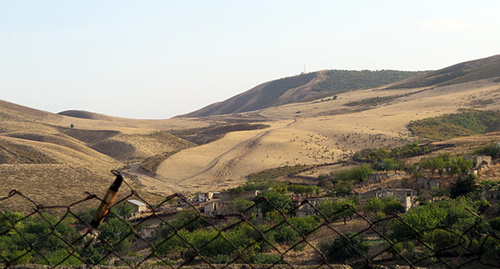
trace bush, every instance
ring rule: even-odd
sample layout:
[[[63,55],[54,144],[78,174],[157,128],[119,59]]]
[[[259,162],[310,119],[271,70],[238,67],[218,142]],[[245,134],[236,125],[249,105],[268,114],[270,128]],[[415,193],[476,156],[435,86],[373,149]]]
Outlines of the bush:
[[[475,180],[475,176],[471,174],[468,174],[470,175],[464,177],[460,177],[451,184],[450,193],[450,197],[454,199],[460,196],[464,196],[466,195],[473,194],[480,191],[480,189]]]
[[[332,262],[344,262],[349,259],[352,258],[360,257],[367,254],[370,247],[364,238],[360,236],[353,237],[354,233],[348,232],[343,235],[348,239],[342,237],[336,238],[333,242],[329,243],[324,243],[320,244],[320,248]]]
[[[490,227],[498,232],[500,232],[500,217],[496,217],[496,218],[491,219],[489,222]]]
[[[494,159],[500,158],[500,147],[495,143],[491,144],[490,144],[482,148],[478,149],[474,151],[474,154],[480,155],[484,155],[491,156],[493,160]]]

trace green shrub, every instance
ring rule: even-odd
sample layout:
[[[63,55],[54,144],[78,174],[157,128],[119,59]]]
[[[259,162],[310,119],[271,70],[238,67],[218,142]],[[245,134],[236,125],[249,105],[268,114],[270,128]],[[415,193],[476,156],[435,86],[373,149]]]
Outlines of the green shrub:
[[[349,259],[359,257],[368,253],[370,246],[363,237],[359,236],[353,237],[354,233],[348,232],[343,235],[348,239],[341,237],[336,238],[333,242],[324,242],[320,244],[320,248],[332,262],[344,262]]]

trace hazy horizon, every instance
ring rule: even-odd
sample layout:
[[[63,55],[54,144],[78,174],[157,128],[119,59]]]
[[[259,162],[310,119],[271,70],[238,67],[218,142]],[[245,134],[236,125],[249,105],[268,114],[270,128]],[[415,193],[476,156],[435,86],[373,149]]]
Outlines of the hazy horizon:
[[[194,111],[215,102],[220,102],[266,81],[297,75],[304,71],[310,72],[328,69],[359,70],[378,70],[385,69],[411,71],[433,70],[466,61],[492,56],[499,53],[500,37],[496,34],[500,24],[496,12],[500,7],[499,1],[386,1],[382,2],[362,1],[339,3],[335,1],[253,1],[249,2],[197,1],[168,2],[162,1],[60,1],[0,1],[0,88],[3,94],[0,99],[22,105],[55,113],[67,110],[84,110],[113,116],[141,119],[164,119]]]

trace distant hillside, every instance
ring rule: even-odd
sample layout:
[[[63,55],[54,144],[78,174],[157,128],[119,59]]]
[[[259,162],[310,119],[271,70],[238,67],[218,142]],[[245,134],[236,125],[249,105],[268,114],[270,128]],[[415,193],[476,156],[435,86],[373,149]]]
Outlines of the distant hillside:
[[[77,197],[81,198],[84,191],[103,191],[108,187],[113,176],[109,171],[113,169],[120,169],[133,162],[139,162],[152,156],[181,150],[196,145],[192,143],[152,127],[155,123],[151,121],[144,121],[145,127],[132,127],[143,121],[121,119],[84,111],[56,114],[42,111],[0,100],[0,172],[1,176],[0,197],[4,197],[14,188],[43,204],[72,201]],[[18,210],[23,210],[23,205],[11,204]],[[62,114],[71,114],[74,118],[69,119]]]
[[[61,115],[78,118],[87,119],[109,120],[112,118],[111,117],[104,115],[96,113],[86,111],[78,110],[66,110],[68,111],[64,111],[57,113],[60,115]]]
[[[428,118],[412,122],[408,125],[408,129],[415,135],[420,137],[427,138],[434,140],[443,140],[452,139],[458,137],[468,136],[500,131],[500,112],[496,111],[489,111],[471,110],[463,109],[459,113],[440,116],[441,117]]]
[[[429,72],[394,85],[389,88],[393,89],[402,88],[416,88],[432,86],[441,86],[450,85],[484,79],[495,78],[500,77],[500,55],[496,55],[490,57],[461,63],[435,71]]]
[[[304,74],[280,79],[264,83],[225,101],[213,104],[191,113],[182,116],[187,117],[196,117],[227,114],[252,111],[285,104],[310,101],[348,91],[377,87],[403,80],[422,73],[423,72],[412,72],[385,70],[377,71],[367,71],[330,70]]]

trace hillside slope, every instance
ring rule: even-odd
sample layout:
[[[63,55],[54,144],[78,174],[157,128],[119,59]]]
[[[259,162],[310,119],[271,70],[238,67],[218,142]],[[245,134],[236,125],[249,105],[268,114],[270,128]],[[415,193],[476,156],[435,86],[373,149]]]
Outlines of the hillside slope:
[[[331,163],[347,159],[356,151],[366,148],[373,148],[401,146],[409,142],[424,141],[412,135],[406,127],[410,122],[458,112],[462,108],[471,108],[500,111],[500,83],[493,78],[439,87],[408,89],[369,89],[339,93],[336,99],[288,104],[240,114],[249,118],[268,119],[269,128],[260,130],[244,131],[231,133],[219,140],[200,146],[181,151],[167,159],[160,165],[157,172],[165,184],[177,191],[193,192],[210,190],[217,191],[237,186],[245,182],[245,176],[251,173],[286,165]],[[214,120],[235,119],[234,115],[208,117]]]
[[[110,169],[123,169],[127,182],[131,182],[134,188],[142,193],[152,193],[161,197],[177,192],[190,193],[222,190],[243,184],[248,174],[280,166],[302,164],[320,164],[341,161],[349,158],[355,151],[367,148],[392,147],[422,139],[412,135],[406,127],[410,122],[458,112],[461,108],[500,111],[500,79],[492,73],[485,79],[476,79],[471,75],[468,82],[430,85],[416,88],[397,87],[387,88],[379,87],[369,88],[369,80],[357,87],[366,88],[350,91],[342,83],[326,90],[320,86],[327,82],[328,70],[317,74],[294,79],[262,84],[254,89],[253,102],[241,95],[242,106],[247,105],[246,109],[259,107],[258,102],[267,108],[231,114],[218,114],[224,106],[213,107],[215,115],[192,118],[181,117],[167,120],[134,120],[104,116],[99,118],[91,113],[73,113],[71,117],[40,111],[0,101],[0,197],[6,196],[11,189],[16,189],[44,204],[64,204],[81,198],[85,191],[100,194],[108,187],[111,180]],[[200,146],[196,146],[164,131],[171,130],[206,130],[238,123],[257,122],[266,128],[259,129],[242,129],[224,134],[220,139]],[[492,70],[490,60],[467,64],[469,74],[478,74],[483,70]],[[149,165],[156,168],[156,175],[141,173],[139,162],[150,157],[155,163]],[[333,97],[306,101],[298,97],[308,93],[329,94]],[[272,102],[260,99],[267,90]],[[298,98],[302,102],[287,103]],[[229,112],[232,103],[226,103]]]
[[[155,128],[159,126],[170,129],[175,126],[184,125],[177,121],[170,125],[165,121],[146,121],[138,122],[134,120],[118,119],[106,116],[91,119],[73,118],[29,108],[0,100],[0,182],[0,197],[4,197],[12,190],[16,190],[45,205],[60,203],[66,204],[85,197],[84,191],[104,193],[113,179],[113,175],[109,171],[113,169],[120,169],[131,163],[165,152],[176,151],[193,146],[191,143]],[[15,204],[20,209],[24,207],[20,204]],[[136,124],[142,127],[130,127]]]
[[[415,77],[393,85],[390,87],[394,89],[399,88],[414,88],[434,86],[434,85],[441,86],[450,85],[474,81],[485,79],[496,78],[500,77],[500,55],[495,55],[493,56],[476,60],[469,61],[453,65],[439,70],[426,73],[420,76]]]
[[[333,95],[352,90],[356,90],[376,87],[402,80],[421,73],[417,72],[409,72],[385,70],[377,71],[367,71],[328,70],[323,71],[308,73],[267,82],[259,85],[245,92],[235,96],[225,101],[213,104],[183,116],[184,117],[197,117],[246,112],[292,103],[305,102]]]

